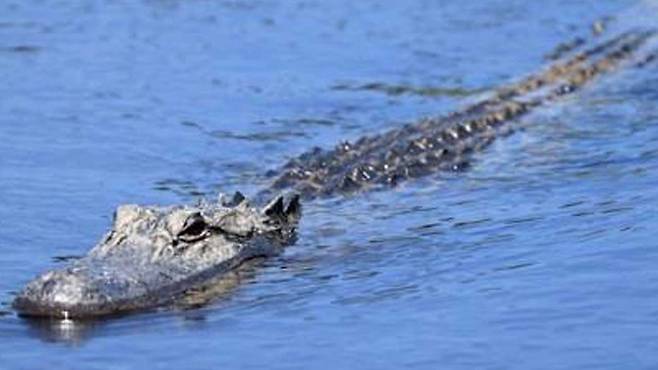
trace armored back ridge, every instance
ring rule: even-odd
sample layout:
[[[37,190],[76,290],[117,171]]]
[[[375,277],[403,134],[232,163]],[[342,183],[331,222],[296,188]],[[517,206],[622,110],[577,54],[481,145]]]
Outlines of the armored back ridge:
[[[239,193],[232,200],[188,206],[164,207],[121,206],[117,211],[111,231],[83,258],[62,269],[45,273],[28,284],[16,298],[13,304],[20,314],[59,317],[83,317],[110,314],[154,307],[171,303],[191,289],[218,277],[254,257],[274,255],[295,240],[295,232],[301,213],[298,195],[286,201],[279,195],[260,210],[255,208]],[[642,48],[656,33],[652,30],[634,30],[617,35],[588,48],[585,39],[567,44],[553,58],[568,54],[537,73],[492,91],[480,101],[445,117],[427,118],[381,134],[361,138],[352,143],[345,141],[330,151],[316,148],[287,163],[272,179],[271,185],[259,194],[259,198],[287,191],[299,194],[305,199],[355,193],[394,186],[403,181],[442,171],[458,171],[467,167],[472,156],[486,147],[496,138],[509,132],[510,123],[534,110],[575,92],[597,77],[611,72],[623,65],[641,67],[655,59],[656,53],[643,53]],[[603,36],[591,36],[598,41]]]
[[[379,135],[363,137],[354,142],[342,142],[332,150],[313,149],[288,162],[283,168],[282,173],[273,179],[272,190],[292,189],[307,198],[357,192],[393,186],[405,180],[424,176],[441,170],[456,171],[466,168],[473,153],[481,151],[498,136],[506,134],[510,129],[509,123],[541,106],[549,104],[563,96],[574,93],[594,78],[614,70],[629,59],[633,59],[637,51],[656,33],[652,30],[639,30],[623,33],[586,50],[575,53],[565,60],[558,61],[540,72],[512,84],[495,89],[487,98],[445,117],[426,118]],[[649,54],[635,61],[637,66],[641,66],[648,60],[652,60],[655,54]]]

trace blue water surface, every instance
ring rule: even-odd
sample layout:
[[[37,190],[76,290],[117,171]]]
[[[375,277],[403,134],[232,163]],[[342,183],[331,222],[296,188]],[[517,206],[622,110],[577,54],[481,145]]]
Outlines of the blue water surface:
[[[252,272],[226,294],[198,310],[169,309],[90,323],[27,320],[16,316],[9,306],[16,290],[40,272],[62,266],[61,257],[85,255],[108,227],[115,207],[123,203],[176,204],[237,190],[251,195],[266,184],[264,174],[313,146],[330,147],[340,140],[379,132],[425,116],[447,114],[492,88],[538,70],[556,44],[591,33],[591,22],[611,15],[620,29],[638,21],[628,14],[652,14],[656,4],[644,1],[523,1],[519,0],[413,1],[126,0],[40,1],[7,0],[0,2],[0,326],[0,369],[307,369],[484,369],[649,369],[658,367],[658,242],[656,238],[658,193],[658,65],[630,68],[600,80],[555,105],[541,109],[517,122],[514,132],[475,156],[474,164],[466,173],[433,175],[392,190],[307,202],[298,243]]]

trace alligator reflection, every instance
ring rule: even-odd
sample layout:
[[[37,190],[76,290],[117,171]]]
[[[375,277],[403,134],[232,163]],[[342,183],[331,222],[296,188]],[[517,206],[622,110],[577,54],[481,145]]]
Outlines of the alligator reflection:
[[[25,318],[23,319],[34,336],[38,337],[47,342],[62,342],[74,345],[78,344],[88,338],[97,326],[103,322],[95,320],[76,321],[68,319],[64,320],[45,318]]]

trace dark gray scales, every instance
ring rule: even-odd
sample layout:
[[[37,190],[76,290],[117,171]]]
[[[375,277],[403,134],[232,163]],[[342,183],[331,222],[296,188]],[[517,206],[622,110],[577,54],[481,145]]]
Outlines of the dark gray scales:
[[[403,181],[442,171],[459,171],[468,166],[473,153],[481,151],[497,137],[506,135],[511,128],[508,124],[538,107],[549,103],[560,97],[574,92],[597,76],[613,70],[632,55],[650,37],[654,35],[654,31],[634,31],[624,33],[555,63],[539,73],[493,91],[487,98],[445,117],[424,118],[416,122],[378,135],[362,137],[354,142],[343,142],[328,151],[317,147],[288,162],[273,180],[271,187],[266,193],[289,189],[299,193],[305,198],[337,195],[396,185]]]

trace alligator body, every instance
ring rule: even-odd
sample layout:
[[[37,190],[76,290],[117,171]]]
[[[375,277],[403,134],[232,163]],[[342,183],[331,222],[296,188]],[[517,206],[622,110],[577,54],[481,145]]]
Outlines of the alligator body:
[[[18,295],[13,304],[20,314],[66,318],[104,315],[154,307],[170,303],[191,289],[235,268],[245,261],[258,256],[271,256],[293,241],[300,214],[299,197],[293,197],[286,203],[280,195],[259,211],[239,194],[231,202],[203,203],[196,206],[160,207],[123,206],[118,209],[112,229],[88,255],[64,268],[43,274],[28,284]],[[573,93],[598,76],[611,72],[623,65],[643,66],[656,56],[639,51],[654,35],[654,31],[638,30],[623,33],[583,50],[587,43],[581,41],[560,52],[568,53],[538,73],[494,90],[481,100],[445,117],[428,118],[379,135],[364,137],[352,143],[344,142],[332,150],[314,149],[290,161],[273,177],[271,185],[257,196],[264,197],[287,191],[308,199],[389,187],[406,180],[445,170],[450,171],[460,170],[467,166],[472,154],[482,150],[496,138],[509,132],[511,122],[536,109]],[[591,36],[598,41],[604,36]]]
[[[542,71],[512,84],[498,88],[482,100],[444,117],[427,118],[375,136],[363,137],[353,143],[343,142],[330,151],[316,148],[292,160],[285,165],[282,173],[275,178],[271,187],[265,191],[292,189],[307,198],[357,192],[393,186],[408,179],[420,177],[443,170],[453,171],[462,169],[468,166],[473,153],[481,151],[497,137],[505,135],[511,129],[510,123],[534,110],[575,92],[596,77],[611,72],[634,57],[639,48],[656,34],[651,29],[626,32],[550,65]],[[655,54],[648,54],[636,59],[634,65],[641,66],[654,58]]]

